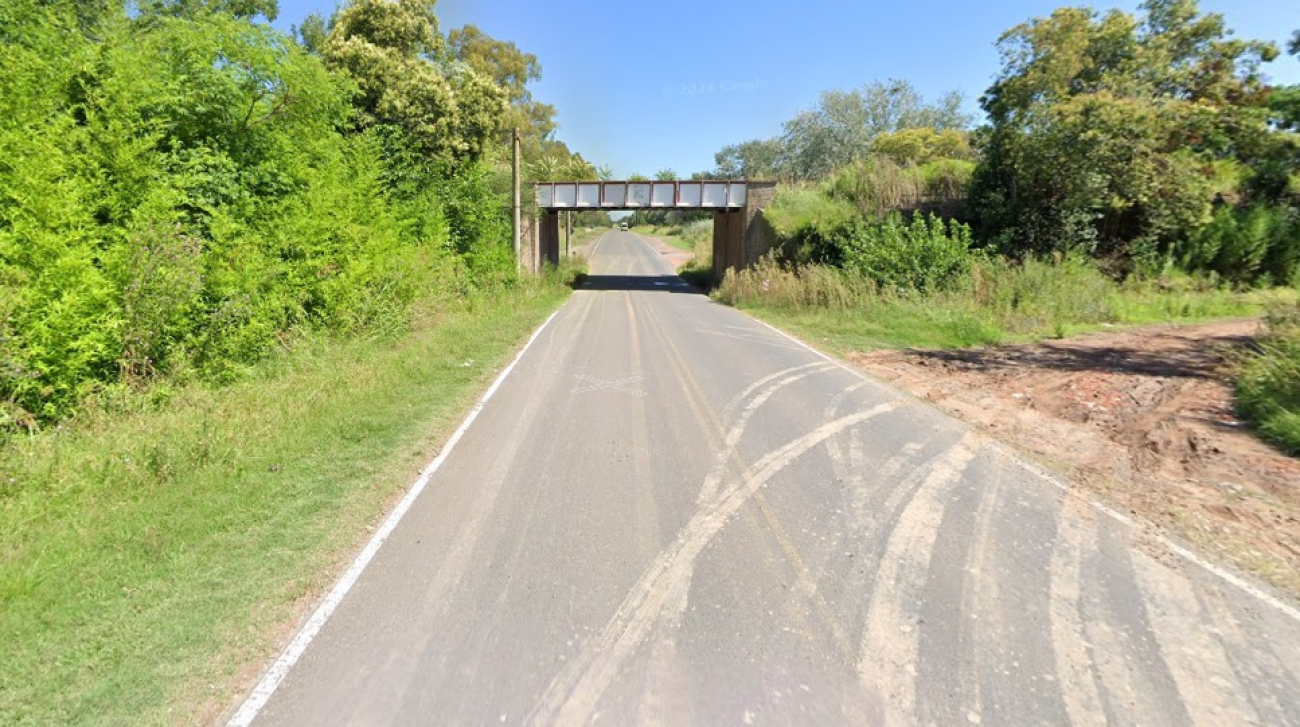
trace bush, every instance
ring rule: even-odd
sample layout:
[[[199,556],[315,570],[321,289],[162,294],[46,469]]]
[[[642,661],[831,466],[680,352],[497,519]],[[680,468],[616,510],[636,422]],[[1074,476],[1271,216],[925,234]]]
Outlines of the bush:
[[[90,394],[179,374],[227,382],[278,347],[308,332],[384,334],[407,325],[413,304],[516,283],[507,211],[486,170],[461,154],[457,162],[431,161],[405,127],[378,125],[359,131],[350,99],[356,82],[326,68],[321,60],[269,26],[224,12],[156,13],[157,8],[99,8],[92,40],[81,32],[75,4],[17,0],[0,10],[0,207],[0,430],[68,417]]]
[[[1116,320],[1116,285],[1088,259],[1071,257],[1015,261],[1004,258],[970,254],[963,273],[954,273],[945,285],[922,289],[884,286],[859,273],[823,265],[790,266],[768,257],[751,269],[727,275],[715,294],[719,301],[732,305],[755,305],[774,310],[843,312],[864,320],[863,326],[883,330],[892,328],[903,341],[913,335],[904,329],[915,326],[943,333],[938,339],[926,339],[927,333],[915,330],[919,340],[932,340],[940,345],[966,345],[1000,342],[1005,332],[1062,337],[1070,326]]]
[[[881,216],[893,211],[919,203],[925,195],[925,179],[919,168],[901,166],[888,157],[874,156],[839,169],[830,176],[822,187],[827,197],[853,206],[861,214],[867,216]]]
[[[1300,281],[1300,225],[1291,211],[1282,206],[1258,205],[1246,208],[1236,208],[1224,205],[1217,209],[1209,223],[1192,234],[1175,248],[1175,261],[1190,272],[1211,271],[1228,281],[1241,284],[1265,283],[1286,284]]]
[[[846,228],[838,241],[841,247],[844,268],[882,287],[927,291],[943,287],[968,269],[972,255],[970,248],[972,240],[970,229],[962,223],[944,220],[936,216],[914,214],[908,222],[896,211],[878,222],[858,221]]]
[[[1268,333],[1260,343],[1258,352],[1247,358],[1242,367],[1236,383],[1237,407],[1241,416],[1255,426],[1262,435],[1290,454],[1300,456],[1300,305],[1294,305],[1277,311],[1267,316]]]
[[[960,200],[965,198],[975,169],[975,163],[971,161],[951,159],[943,159],[924,164],[919,167],[922,179],[924,195],[931,200]]]
[[[842,263],[842,252],[837,240],[843,228],[853,220],[855,212],[851,205],[841,200],[830,197],[816,190],[796,187],[780,187],[773,204],[764,211],[765,217],[772,226],[779,242],[781,260],[794,264],[826,264],[838,266]]]
[[[167,369],[175,355],[183,355],[181,350],[202,314],[201,299],[203,284],[201,261],[202,248],[198,239],[185,234],[178,224],[148,221],[129,240],[122,297],[122,371],[128,382],[139,382]]]
[[[874,292],[871,285],[860,278],[856,279],[835,268],[823,265],[806,265],[796,269],[768,255],[751,268],[738,272],[730,268],[715,294],[718,300],[729,305],[758,304],[773,308],[798,310],[811,309],[850,310],[860,307]]]

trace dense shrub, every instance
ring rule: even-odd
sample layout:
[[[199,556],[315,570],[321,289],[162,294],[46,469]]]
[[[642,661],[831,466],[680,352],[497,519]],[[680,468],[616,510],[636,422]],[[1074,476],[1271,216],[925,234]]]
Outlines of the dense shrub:
[[[355,124],[356,79],[324,62],[269,26],[197,5],[178,12],[88,10],[69,0],[13,0],[0,9],[0,326],[0,430],[65,417],[98,391],[180,375],[227,381],[304,328],[343,334],[390,331],[404,326],[413,301],[513,282],[508,214],[476,155],[490,129],[466,112],[439,133],[454,152],[433,158],[404,122]],[[442,65],[412,57],[407,64],[434,75]],[[466,76],[443,89],[454,96],[461,84],[484,80]]]
[[[1216,211],[1209,224],[1189,235],[1186,241],[1177,247],[1177,261],[1188,271],[1212,271],[1230,281],[1245,283],[1267,282],[1278,284],[1293,284],[1300,281],[1300,226],[1293,213],[1281,206],[1256,205],[1243,209],[1224,206]]]
[[[1300,455],[1300,307],[1293,305],[1288,308],[1276,311],[1267,318],[1269,332],[1261,341],[1259,351],[1245,361],[1236,384],[1237,406],[1243,417],[1252,422],[1259,432],[1290,454]]]
[[[1047,330],[1058,336],[1063,335],[1066,324],[1097,323],[1115,320],[1116,285],[1092,261],[1077,255],[1042,259],[1033,257],[1017,261],[998,256],[979,256],[972,261],[968,275],[961,277],[953,287],[955,291],[970,297],[974,304],[994,317],[1010,332],[1025,333]]]
[[[876,156],[838,169],[823,183],[822,188],[827,196],[853,206],[864,215],[877,216],[917,203],[924,197],[925,183],[920,170],[913,166],[902,166],[885,156]]]
[[[931,215],[913,214],[908,221],[899,213],[891,213],[880,221],[858,221],[844,229],[838,240],[841,247],[844,268],[880,286],[923,291],[940,288],[968,270],[971,259],[971,231],[966,225]]]
[[[853,220],[856,214],[854,208],[842,200],[830,197],[815,189],[795,187],[779,187],[774,204],[765,210],[765,217],[772,226],[780,247],[780,255],[783,260],[797,264],[823,264],[838,265],[842,263],[841,249],[835,240],[843,228]]]

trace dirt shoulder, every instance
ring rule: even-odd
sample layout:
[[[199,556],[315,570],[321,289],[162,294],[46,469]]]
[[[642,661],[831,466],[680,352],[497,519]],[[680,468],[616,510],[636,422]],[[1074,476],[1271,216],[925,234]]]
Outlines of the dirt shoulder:
[[[1235,417],[1225,353],[1248,343],[1260,328],[1257,320],[1239,320],[1196,325],[1142,327],[1045,343],[947,351],[885,351],[849,355],[852,363],[984,429],[997,439],[1067,472],[1075,486],[1095,493],[1137,517],[1194,544],[1209,555],[1255,573],[1279,587],[1300,595],[1300,460],[1289,458],[1256,438]]]

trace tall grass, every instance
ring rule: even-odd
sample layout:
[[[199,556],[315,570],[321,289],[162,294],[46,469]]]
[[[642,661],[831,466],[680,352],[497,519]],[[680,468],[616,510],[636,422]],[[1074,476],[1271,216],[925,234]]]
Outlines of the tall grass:
[[[728,275],[714,295],[721,302],[753,310],[802,330],[840,352],[863,347],[949,347],[1063,336],[1107,323],[1146,323],[1258,314],[1270,300],[1295,300],[1294,293],[1237,292],[1187,279],[1176,285],[1163,281],[1118,285],[1086,258],[1066,257],[1014,261],[995,256],[972,255],[966,271],[940,287],[924,290],[882,285],[858,273],[824,265],[788,266],[768,257],[751,269]]]
[[[1300,303],[1277,308],[1266,317],[1268,332],[1259,345],[1259,350],[1245,359],[1236,384],[1237,405],[1242,416],[1253,424],[1262,435],[1292,455],[1300,455]]]

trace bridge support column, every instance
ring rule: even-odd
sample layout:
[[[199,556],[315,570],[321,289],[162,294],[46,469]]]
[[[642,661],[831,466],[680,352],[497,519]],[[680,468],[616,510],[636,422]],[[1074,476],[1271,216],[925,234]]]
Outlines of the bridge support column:
[[[716,281],[721,281],[728,269],[740,270],[744,268],[746,263],[743,258],[744,250],[745,215],[743,210],[715,211],[713,235],[713,272]]]
[[[540,233],[538,237],[538,270],[544,264],[558,265],[560,257],[559,212],[547,209],[541,221]]]

